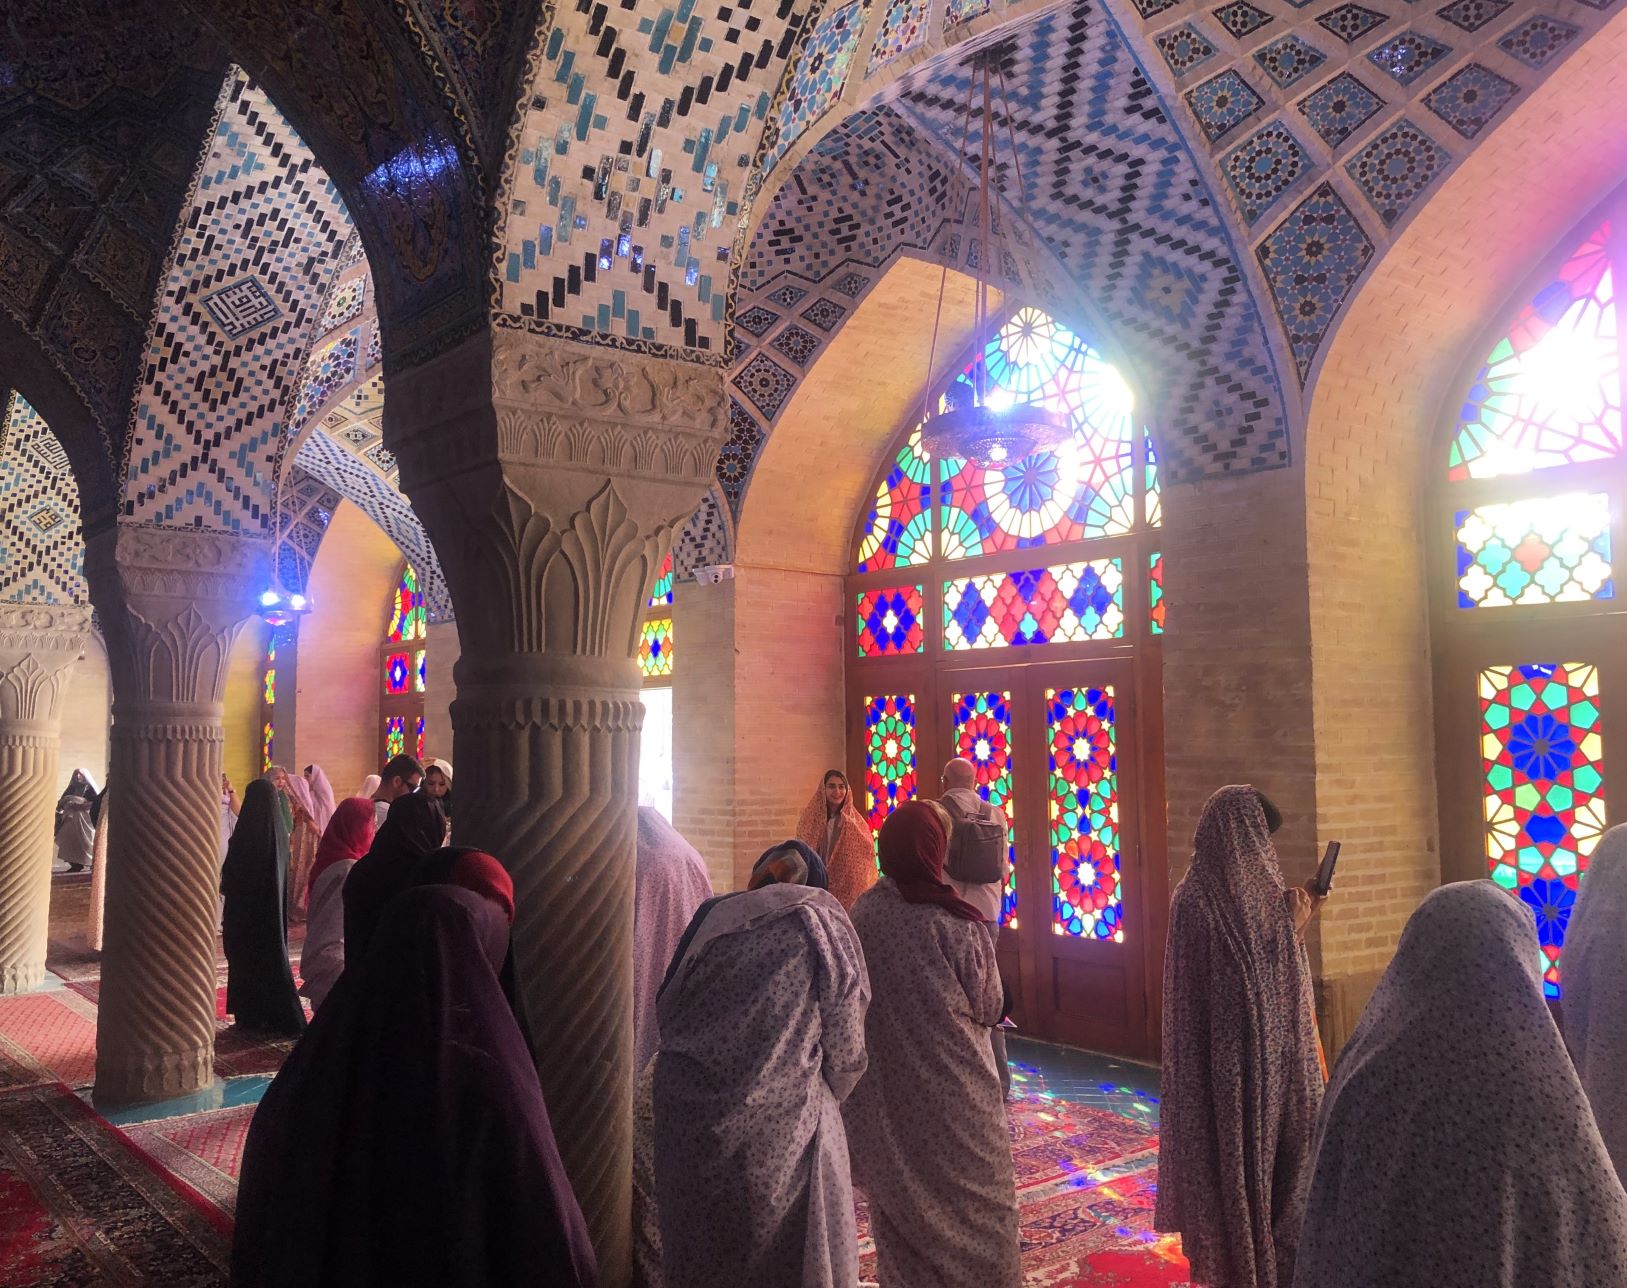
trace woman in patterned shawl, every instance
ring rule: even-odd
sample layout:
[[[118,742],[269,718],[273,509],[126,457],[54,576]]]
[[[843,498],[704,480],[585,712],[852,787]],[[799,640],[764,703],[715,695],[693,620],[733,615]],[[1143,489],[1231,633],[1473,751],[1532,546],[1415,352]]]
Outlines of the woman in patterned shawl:
[[[305,921],[310,889],[310,876],[323,830],[317,823],[318,811],[310,783],[300,774],[285,774],[292,821],[289,840],[288,913],[291,924]]]
[[[777,846],[755,868],[751,891],[710,900],[695,914],[657,997],[660,1048],[651,1065],[655,1195],[661,1247],[660,1275],[667,1288],[851,1288],[858,1281],[858,1252],[849,1161],[839,1107],[865,1070],[864,1015],[870,993],[862,953],[847,914],[827,891],[799,882],[824,877],[817,861],[793,847]],[[641,1269],[641,1283],[658,1282]],[[639,1264],[648,1261],[644,1239]]]
[[[960,899],[943,875],[949,836],[932,802],[910,802],[889,816],[880,833],[881,881],[858,901],[852,918],[865,953],[874,995],[865,1030],[871,1066],[844,1110],[856,1182],[867,1195],[882,1288],[1016,1288],[1021,1282],[1018,1214],[1007,1116],[989,1034],[1004,1012],[993,939],[979,911]]]
[[[1566,931],[1563,961],[1564,1039],[1618,1174],[1627,1182],[1627,825],[1608,830],[1593,853]]]
[[[1530,910],[1489,881],[1450,884],[1429,894],[1408,922],[1389,967],[1338,1061],[1318,1128],[1316,1158],[1295,1282],[1301,1288],[1530,1288],[1596,1288],[1627,1283],[1627,1200],[1542,995],[1539,945]]]
[[[658,1033],[655,1011],[656,995],[679,942],[696,911],[713,893],[704,859],[666,819],[652,807],[639,807],[635,872],[633,978],[634,1071],[635,1083],[656,1049]]]
[[[1310,970],[1300,935],[1314,908],[1307,891],[1285,890],[1260,793],[1248,786],[1228,786],[1211,796],[1198,823],[1192,865],[1172,897],[1164,976],[1162,1122],[1156,1229],[1180,1233],[1194,1283],[1226,1288],[1286,1288],[1291,1282],[1312,1156],[1312,1137],[1323,1088],[1315,1036]]]
[[[829,873],[829,890],[849,913],[860,896],[875,884],[877,877],[873,836],[868,823],[855,807],[847,778],[840,770],[830,769],[824,776],[819,787],[799,818],[795,837],[821,856]]]

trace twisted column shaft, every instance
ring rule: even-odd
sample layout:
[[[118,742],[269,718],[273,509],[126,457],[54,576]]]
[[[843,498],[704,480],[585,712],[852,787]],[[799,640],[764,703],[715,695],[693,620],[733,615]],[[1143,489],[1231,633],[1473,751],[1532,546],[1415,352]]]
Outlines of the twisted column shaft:
[[[94,1096],[98,1103],[114,1104],[171,1097],[207,1086],[212,1081],[216,991],[215,932],[218,883],[224,686],[232,643],[268,573],[268,544],[212,533],[129,527],[99,534],[88,541],[86,566],[107,636],[114,692],[109,781],[117,822],[110,830]]]
[[[0,604],[0,993],[9,994],[33,988],[44,980],[48,929],[54,806],[60,787],[58,781],[59,721],[69,671],[79,653],[89,621],[89,610],[75,607]]]

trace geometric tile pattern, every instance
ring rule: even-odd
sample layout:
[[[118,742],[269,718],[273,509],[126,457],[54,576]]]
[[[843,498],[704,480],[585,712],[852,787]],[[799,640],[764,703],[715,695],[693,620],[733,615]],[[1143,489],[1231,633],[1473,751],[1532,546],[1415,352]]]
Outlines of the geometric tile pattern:
[[[158,22],[142,4],[6,4],[4,71],[0,76],[0,306],[85,401],[101,440],[103,471],[87,481],[90,505],[107,506],[113,502],[154,289],[220,85],[219,47],[193,20],[177,9]]]
[[[1214,17],[1231,35],[1240,40],[1272,22],[1272,15],[1242,0],[1234,0],[1213,11]]]
[[[1450,160],[1449,154],[1419,127],[1404,119],[1383,132],[1354,155],[1345,169],[1372,204],[1386,226],[1394,225],[1416,198],[1445,170]]]
[[[867,75],[873,75],[925,40],[927,32],[928,0],[887,0],[867,66]]]
[[[1317,23],[1346,43],[1353,43],[1389,20],[1386,15],[1354,3],[1346,3],[1318,17]]]
[[[1189,23],[1158,36],[1155,43],[1174,74],[1180,76],[1217,54],[1217,48],[1196,28]]]
[[[1357,78],[1347,73],[1341,74],[1301,100],[1297,106],[1305,118],[1330,147],[1336,147],[1363,125],[1384,105],[1384,100],[1372,92]]]
[[[726,356],[730,252],[775,94],[817,5],[810,0],[736,0],[731,4],[696,4],[694,0],[652,0],[634,5],[551,4],[552,29],[524,73],[526,90],[515,160],[506,167],[497,206],[503,259],[498,272],[500,323],[597,342],[721,363]]]
[[[1263,101],[1236,70],[1228,70],[1187,92],[1186,99],[1206,137],[1212,142],[1220,139],[1263,106]]]
[[[1310,158],[1288,130],[1280,123],[1272,123],[1244,142],[1223,161],[1222,168],[1237,198],[1245,222],[1252,224],[1311,167]]]
[[[1255,61],[1279,87],[1289,87],[1313,72],[1326,61],[1326,55],[1297,36],[1289,35],[1274,41],[1254,54]]]
[[[766,437],[766,433],[738,398],[730,396],[730,436],[721,448],[716,470],[719,485],[734,516],[738,519],[751,472]]]
[[[148,351],[146,381],[138,393],[122,506],[122,516],[134,522],[258,535],[275,532],[275,468],[283,446],[285,406],[338,255],[352,229],[337,191],[266,95],[234,71],[220,117],[199,170],[191,208],[173,250]]]
[[[1481,65],[1471,63],[1424,97],[1424,103],[1429,109],[1466,138],[1475,138],[1497,114],[1519,91],[1519,87]]]
[[[1539,15],[1531,18],[1497,41],[1499,48],[1533,68],[1541,68],[1577,37],[1580,28],[1551,17]]]
[[[279,494],[279,538],[276,550],[276,564],[279,583],[285,591],[304,593],[308,586],[310,570],[333,514],[343,499],[339,492],[307,474],[297,462],[291,465]]]
[[[1415,31],[1406,31],[1382,44],[1368,54],[1369,61],[1403,85],[1409,85],[1451,52],[1451,47]]]
[[[714,489],[708,492],[674,541],[674,572],[679,581],[690,579],[697,568],[733,563],[733,526],[726,507]]]
[[[779,413],[796,383],[796,378],[779,366],[765,354],[759,352],[734,375],[733,382],[768,420],[772,421]]]
[[[19,395],[0,392],[0,602],[84,605],[88,601],[83,572],[84,545],[78,491],[65,453],[38,413]]]
[[[1318,186],[1260,245],[1257,252],[1289,340],[1302,384],[1326,332],[1347,295],[1373,255],[1374,246],[1348,208],[1328,184]]]
[[[1440,17],[1465,31],[1473,33],[1498,17],[1512,5],[1513,0],[1451,0],[1453,1],[1437,11]]]
[[[808,42],[794,61],[790,80],[769,131],[769,147],[761,161],[761,172],[767,175],[801,134],[827,111],[842,92],[865,25],[870,0],[852,0],[848,3],[823,10]]]

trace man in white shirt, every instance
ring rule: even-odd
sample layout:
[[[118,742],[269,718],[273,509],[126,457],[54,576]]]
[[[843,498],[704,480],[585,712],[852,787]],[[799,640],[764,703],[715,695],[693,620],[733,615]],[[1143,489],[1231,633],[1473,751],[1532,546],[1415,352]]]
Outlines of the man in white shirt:
[[[940,802],[949,813],[954,825],[945,875],[960,897],[979,911],[988,922],[991,936],[997,940],[1005,891],[1011,867],[1009,853],[1009,823],[1002,809],[983,798],[976,786],[976,768],[970,760],[958,757],[945,764],[940,781]],[[992,1043],[1003,1087],[1009,1095],[1010,1081],[1003,1029],[992,1029]]]
[[[374,806],[375,830],[383,824],[392,803],[400,797],[417,791],[423,778],[423,768],[415,758],[402,753],[390,759],[380,771],[380,785],[373,797]]]

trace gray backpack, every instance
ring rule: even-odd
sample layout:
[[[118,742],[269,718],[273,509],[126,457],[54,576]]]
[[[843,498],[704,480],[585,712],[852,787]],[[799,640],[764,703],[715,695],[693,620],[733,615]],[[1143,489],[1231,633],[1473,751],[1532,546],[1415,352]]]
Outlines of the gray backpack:
[[[942,803],[954,822],[946,866],[947,875],[967,885],[983,885],[1003,882],[1006,874],[1008,842],[1006,829],[987,801],[980,801],[977,810],[969,815],[963,815],[952,802],[945,799]]]

